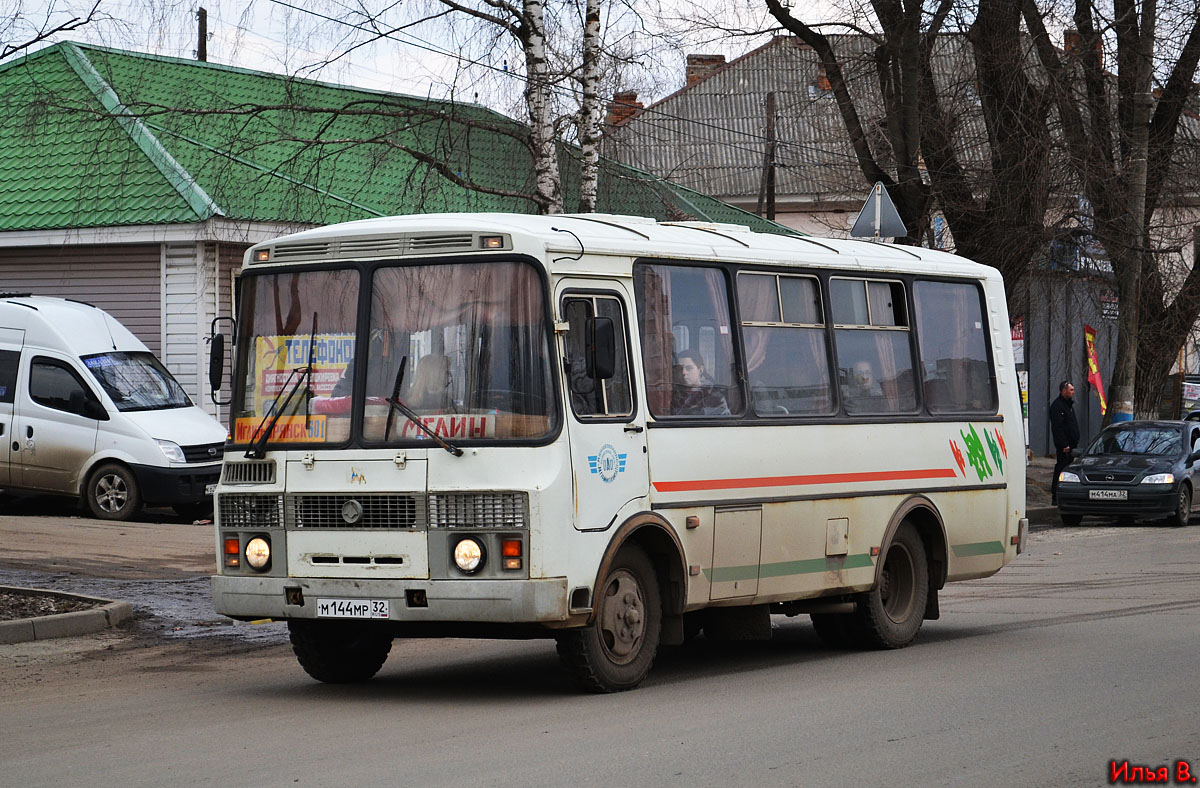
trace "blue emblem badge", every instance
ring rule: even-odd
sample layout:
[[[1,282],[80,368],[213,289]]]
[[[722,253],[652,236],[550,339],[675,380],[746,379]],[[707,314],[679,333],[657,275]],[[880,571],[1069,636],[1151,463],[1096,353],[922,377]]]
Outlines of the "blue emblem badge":
[[[604,444],[597,454],[588,456],[589,471],[593,474],[598,474],[604,483],[610,483],[614,481],[618,474],[624,472],[628,455],[624,453],[618,454],[612,445]]]

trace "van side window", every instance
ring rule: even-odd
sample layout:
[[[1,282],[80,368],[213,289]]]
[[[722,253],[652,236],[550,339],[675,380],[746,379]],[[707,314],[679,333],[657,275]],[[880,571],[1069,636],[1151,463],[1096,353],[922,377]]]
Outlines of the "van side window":
[[[48,408],[82,415],[84,403],[91,400],[96,402],[96,398],[74,371],[60,362],[44,358],[34,358],[30,370],[29,392],[33,401]]]
[[[20,355],[19,351],[0,350],[0,403],[13,403],[15,397],[16,379]]]

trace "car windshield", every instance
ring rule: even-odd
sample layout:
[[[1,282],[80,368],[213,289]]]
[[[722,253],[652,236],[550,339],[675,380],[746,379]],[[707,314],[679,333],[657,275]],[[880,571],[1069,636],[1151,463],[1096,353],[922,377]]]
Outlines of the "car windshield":
[[[114,352],[83,356],[81,360],[111,399],[119,411],[130,412],[189,407],[193,404],[181,386],[151,352]]]
[[[1122,425],[1104,430],[1093,442],[1087,451],[1088,455],[1109,454],[1159,455],[1171,455],[1179,453],[1182,449],[1182,439],[1180,430],[1168,427],[1147,425]]]

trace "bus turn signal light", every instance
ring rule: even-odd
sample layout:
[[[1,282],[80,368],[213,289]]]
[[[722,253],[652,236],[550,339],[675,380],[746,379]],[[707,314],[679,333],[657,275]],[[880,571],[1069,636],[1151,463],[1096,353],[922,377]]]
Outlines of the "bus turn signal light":
[[[501,553],[505,557],[522,557],[522,547],[520,539],[507,539],[502,541]]]
[[[224,549],[224,565],[227,567],[238,567],[240,564],[240,546],[238,537],[235,536],[231,537],[225,537],[223,541]]]

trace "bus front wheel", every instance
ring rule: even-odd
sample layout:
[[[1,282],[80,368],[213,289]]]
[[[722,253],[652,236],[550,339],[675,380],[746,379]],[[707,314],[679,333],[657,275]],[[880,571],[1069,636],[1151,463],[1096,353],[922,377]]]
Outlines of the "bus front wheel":
[[[641,549],[629,544],[621,549],[595,595],[593,622],[586,627],[561,633],[557,639],[558,654],[583,688],[592,692],[607,693],[632,689],[638,686],[648,673],[655,657],[661,634],[661,600],[657,578],[650,560]]]
[[[929,588],[928,563],[923,543],[916,529],[910,523],[903,523],[897,531],[885,555],[880,580],[874,589],[862,595],[854,615],[856,633],[863,645],[874,648],[892,649],[907,646],[913,641],[923,621]]]
[[[288,620],[289,635],[293,650],[302,668],[313,678],[322,682],[336,684],[364,682],[373,677],[383,665],[391,648],[392,640],[391,635],[357,622]]]

